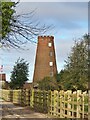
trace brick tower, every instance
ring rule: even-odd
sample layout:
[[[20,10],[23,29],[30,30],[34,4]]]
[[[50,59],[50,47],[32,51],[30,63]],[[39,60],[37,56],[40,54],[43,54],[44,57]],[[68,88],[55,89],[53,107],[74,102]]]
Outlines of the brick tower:
[[[54,41],[54,37],[52,36],[39,36],[38,38],[38,42],[36,54],[35,66],[34,71],[33,82],[36,82],[43,79],[45,77],[53,77],[55,73],[56,75],[57,71],[56,58],[55,54]]]

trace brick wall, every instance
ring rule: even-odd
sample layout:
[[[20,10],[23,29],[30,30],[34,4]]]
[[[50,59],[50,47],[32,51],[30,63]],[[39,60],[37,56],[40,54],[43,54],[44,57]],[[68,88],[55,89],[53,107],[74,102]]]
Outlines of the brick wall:
[[[6,74],[2,73],[1,75],[0,73],[0,81],[6,81]]]
[[[55,52],[54,41],[54,37],[52,36],[39,36],[38,39],[37,49],[36,53],[35,66],[34,71],[33,82],[35,82],[41,80],[45,77],[50,76],[54,76],[55,73],[56,75],[57,71],[56,59]]]

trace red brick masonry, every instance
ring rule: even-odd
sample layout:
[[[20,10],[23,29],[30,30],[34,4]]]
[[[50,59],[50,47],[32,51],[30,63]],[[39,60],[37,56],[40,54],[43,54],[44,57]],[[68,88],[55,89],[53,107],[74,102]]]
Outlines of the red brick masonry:
[[[36,53],[35,66],[34,71],[33,82],[35,82],[41,80],[45,77],[50,76],[54,76],[55,73],[56,75],[57,71],[56,59],[55,52],[54,41],[54,37],[52,36],[39,36],[38,39],[37,49]]]
[[[6,81],[6,75],[7,74],[4,73],[0,74],[0,81]]]

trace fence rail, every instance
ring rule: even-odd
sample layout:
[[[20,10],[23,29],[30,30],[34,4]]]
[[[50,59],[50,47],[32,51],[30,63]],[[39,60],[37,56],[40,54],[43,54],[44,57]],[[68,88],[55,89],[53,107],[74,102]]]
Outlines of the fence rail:
[[[53,116],[57,118],[87,118],[88,116],[88,94],[85,90],[85,92],[80,91],[82,90],[78,90],[74,92],[70,91],[72,90],[62,91],[64,90],[59,91],[53,90],[55,91],[45,91],[37,90],[31,89],[33,90],[2,90],[2,95],[3,99],[7,100],[5,101],[10,101],[16,104],[19,104],[24,106],[28,106],[32,107],[35,111],[46,113],[48,113],[48,114]]]

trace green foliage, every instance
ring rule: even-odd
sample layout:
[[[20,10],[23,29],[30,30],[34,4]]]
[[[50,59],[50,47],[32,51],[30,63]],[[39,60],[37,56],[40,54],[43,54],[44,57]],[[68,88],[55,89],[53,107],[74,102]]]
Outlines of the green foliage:
[[[60,79],[59,84],[61,84],[62,89],[68,90],[66,89],[78,90],[76,89],[84,90],[88,89],[88,63],[87,65],[88,61],[88,38],[85,34],[85,36],[83,36],[83,38],[76,42],[75,40],[75,44],[72,48],[71,54],[69,55],[67,61],[66,59],[66,63],[65,68],[63,72],[61,70],[60,74],[61,78],[60,76],[61,80]]]
[[[2,17],[2,31],[1,29],[0,34],[2,34],[2,38],[3,40],[6,36],[7,38],[7,36],[11,31],[11,25],[13,22],[17,22],[16,21],[14,17],[15,9],[14,10],[15,5],[15,2],[1,2],[1,9],[2,13],[0,15],[0,20]]]
[[[11,81],[10,84],[10,88],[15,89],[17,89],[22,88],[24,83],[28,80],[28,74],[29,76],[28,71],[29,73],[28,69],[28,65],[29,65],[26,60],[25,62],[24,59],[20,59],[20,57],[15,64],[12,72],[11,73],[11,79],[10,77]]]
[[[28,42],[28,41],[32,43],[38,43],[34,41],[33,38],[37,37],[37,36],[46,32],[52,28],[51,25],[46,26],[45,24],[42,24],[32,16],[36,15],[35,14],[35,10],[31,11],[29,12],[31,13],[21,14],[22,13],[18,14],[17,14],[15,9],[17,5],[20,2],[0,2],[0,24],[1,22],[0,27],[0,43],[2,47],[6,47],[21,48],[24,46],[22,45]]]
[[[58,90],[58,86],[56,81],[55,78],[49,77],[45,77],[44,79],[38,82],[38,89],[43,90]]]
[[[2,89],[9,89],[8,83],[7,82],[3,82],[2,85]]]
[[[59,74],[58,72],[55,76],[56,80],[58,83],[61,82],[62,78],[63,80],[63,75],[65,72],[65,70],[61,70]]]

